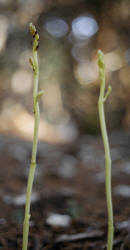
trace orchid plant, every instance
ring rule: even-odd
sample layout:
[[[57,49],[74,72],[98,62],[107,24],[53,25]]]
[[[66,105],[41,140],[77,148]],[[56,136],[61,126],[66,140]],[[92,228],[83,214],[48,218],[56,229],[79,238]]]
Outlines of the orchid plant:
[[[98,65],[99,69],[100,89],[100,93],[98,101],[98,107],[100,124],[102,137],[104,146],[105,156],[105,176],[106,196],[107,203],[108,219],[108,229],[107,246],[107,250],[112,250],[113,240],[114,231],[113,220],[113,212],[112,201],[111,182],[111,159],[109,143],[106,126],[105,115],[104,108],[104,104],[111,92],[111,86],[109,85],[105,94],[105,71],[104,56],[101,50],[99,50],[98,53]]]
[[[33,93],[33,101],[34,121],[34,132],[33,137],[32,156],[30,166],[29,174],[28,179],[26,195],[25,215],[24,219],[23,230],[23,243],[22,248],[23,250],[27,250],[28,246],[29,223],[30,219],[30,210],[31,196],[33,183],[34,179],[36,164],[37,147],[38,141],[38,132],[40,116],[39,103],[39,99],[43,94],[45,92],[41,91],[38,91],[39,73],[39,69],[37,52],[39,45],[39,36],[35,27],[31,22],[30,24],[30,31],[33,37],[33,41],[32,56],[29,60],[32,67],[34,76]]]

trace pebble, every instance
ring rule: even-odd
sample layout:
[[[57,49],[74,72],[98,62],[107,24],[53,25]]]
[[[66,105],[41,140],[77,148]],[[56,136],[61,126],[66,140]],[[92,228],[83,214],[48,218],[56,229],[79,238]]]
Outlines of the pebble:
[[[0,224],[3,225],[7,223],[5,222],[7,222],[5,218],[0,218]]]
[[[95,179],[96,183],[100,183],[98,184],[103,183],[105,182],[105,172],[103,171],[104,172],[100,172],[95,175]]]
[[[119,230],[125,229],[127,229],[125,228],[130,229],[130,220],[126,220],[128,221],[122,221],[117,223],[116,226]]]
[[[15,196],[15,197],[10,195],[6,195],[3,197],[4,201],[8,204],[11,204],[19,206],[25,205],[26,201],[26,194],[20,194],[22,195]],[[36,193],[32,193],[31,198],[31,202],[33,203],[37,201],[38,199],[39,201],[39,195]]]
[[[61,227],[68,227],[70,224],[71,220],[70,216],[61,214],[50,214],[46,220],[46,223],[51,226],[58,227],[58,226]]]
[[[16,143],[17,144],[10,145],[8,146],[6,152],[8,155],[9,156],[14,159],[20,162],[26,162],[28,158],[28,151],[25,143],[25,145],[24,145]]]
[[[123,197],[128,198],[130,197],[130,186],[126,185],[118,185],[118,186],[114,188],[113,192],[115,195],[119,195]]]
[[[88,167],[92,165],[93,165],[97,164],[95,165],[100,166],[102,167],[104,164],[104,155],[103,151],[96,149],[92,146],[86,145],[86,147],[81,148],[78,155],[79,159]]]
[[[76,158],[72,157],[74,156],[69,155],[65,155],[61,163],[61,165],[58,170],[58,176],[65,178],[72,178],[77,176],[78,172],[77,166],[75,165],[77,165],[77,161]]]
[[[130,174],[130,163],[128,162],[124,163],[123,162],[121,170],[123,173]]]

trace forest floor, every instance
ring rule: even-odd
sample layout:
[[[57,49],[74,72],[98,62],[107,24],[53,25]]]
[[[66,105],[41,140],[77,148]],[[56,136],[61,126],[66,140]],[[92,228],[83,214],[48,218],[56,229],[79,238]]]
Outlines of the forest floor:
[[[82,136],[73,143],[66,145],[57,145],[40,142],[38,148],[37,163],[38,161],[32,197],[29,242],[29,250],[39,250],[43,249],[48,250],[69,250],[92,249],[97,250],[106,249],[107,235],[107,213],[105,195],[104,160],[104,153],[101,138],[88,135]],[[31,155],[31,142],[23,141],[17,138],[0,135],[0,140],[0,238],[0,249],[4,250],[13,249],[21,249],[22,243],[22,226],[24,214],[25,196],[28,169]],[[112,162],[112,185],[113,197],[114,219],[115,232],[114,233],[114,245],[113,249],[125,250],[130,249],[130,149],[130,134],[119,131],[114,131],[109,135],[111,148]]]

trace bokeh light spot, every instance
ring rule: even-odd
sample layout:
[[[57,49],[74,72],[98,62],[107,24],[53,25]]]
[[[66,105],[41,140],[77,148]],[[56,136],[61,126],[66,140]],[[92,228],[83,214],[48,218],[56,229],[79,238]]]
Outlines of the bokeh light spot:
[[[77,39],[81,39],[82,40],[87,39],[94,35],[98,30],[98,25],[96,21],[93,17],[87,16],[81,16],[76,18],[75,18],[72,23],[72,30],[73,34]]]
[[[11,80],[11,86],[14,93],[23,95],[29,93],[30,89],[31,91],[32,81],[32,77],[30,73],[24,70],[19,70],[15,72]]]
[[[105,63],[107,71],[115,71],[120,69],[123,65],[123,63],[121,57],[119,53],[115,51],[111,51],[113,52],[110,52],[106,54],[105,55]]]
[[[75,69],[75,76],[78,80],[81,85],[86,85],[92,82],[93,82],[98,79],[98,70],[97,65],[89,61],[84,62],[86,61],[79,63]]]
[[[54,17],[52,18],[48,18],[45,23],[44,26],[47,32],[51,35],[58,38],[65,36],[68,31],[68,25],[63,19]]]

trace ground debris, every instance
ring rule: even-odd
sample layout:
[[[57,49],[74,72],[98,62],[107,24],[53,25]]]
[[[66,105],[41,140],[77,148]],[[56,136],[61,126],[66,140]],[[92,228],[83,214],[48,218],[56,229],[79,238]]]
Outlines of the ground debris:
[[[98,230],[94,230],[96,231],[89,232],[85,232],[73,234],[72,235],[64,234],[57,237],[56,241],[57,243],[64,242],[76,241],[80,240],[89,239],[93,238],[102,237],[104,233],[102,232],[104,231]]]

